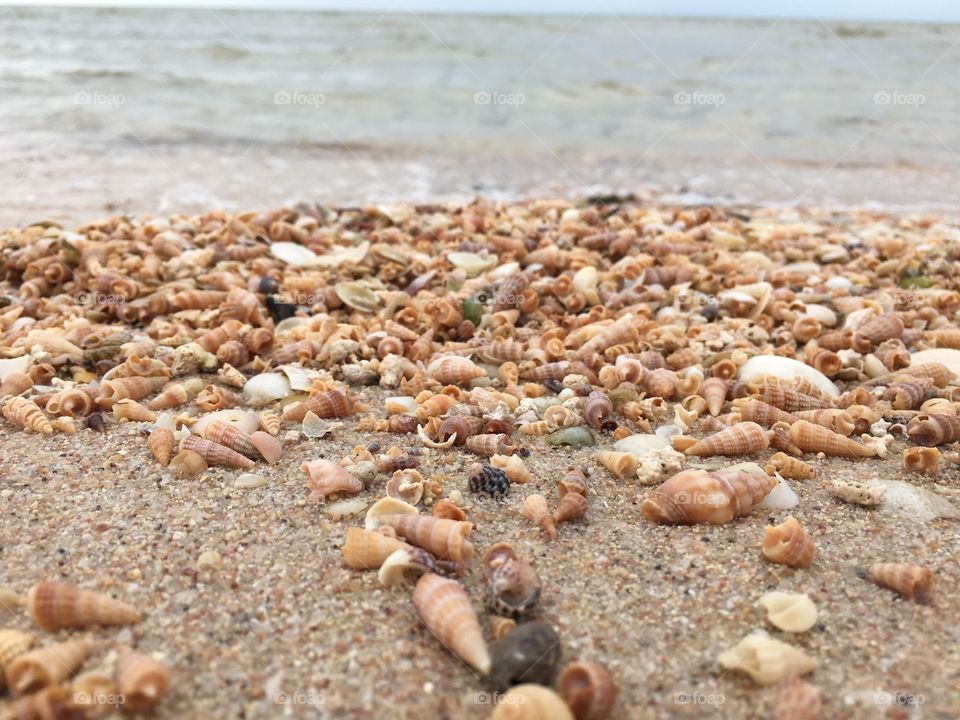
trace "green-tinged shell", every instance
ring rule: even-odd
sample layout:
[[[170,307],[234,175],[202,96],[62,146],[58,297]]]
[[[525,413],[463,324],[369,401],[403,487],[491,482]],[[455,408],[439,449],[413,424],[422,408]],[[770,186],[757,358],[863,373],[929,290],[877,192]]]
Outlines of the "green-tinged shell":
[[[339,298],[347,305],[355,309],[367,312],[376,312],[380,305],[380,298],[369,288],[362,284],[354,282],[340,282],[335,285],[334,289]]]
[[[932,287],[936,281],[932,278],[924,276],[915,276],[911,277],[903,277],[900,282],[900,287],[905,289],[914,288],[921,288],[923,289]]]
[[[631,388],[616,388],[608,392],[608,397],[612,403],[615,409],[619,409],[620,407],[628,402],[636,401],[639,398],[637,392]]]
[[[596,445],[596,441],[591,431],[582,426],[577,426],[560,429],[546,437],[547,442],[552,445],[569,445],[576,448]]]
[[[475,298],[469,298],[463,301],[463,312],[465,319],[470,321],[475,325],[479,325],[482,319],[483,313],[483,305]]]

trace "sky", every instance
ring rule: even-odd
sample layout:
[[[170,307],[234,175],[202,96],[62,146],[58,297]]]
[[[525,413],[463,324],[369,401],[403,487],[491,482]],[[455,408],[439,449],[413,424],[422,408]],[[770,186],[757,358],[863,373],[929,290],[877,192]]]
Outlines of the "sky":
[[[763,0],[352,0],[40,0],[0,0],[0,4],[27,6],[67,6],[176,7],[286,8],[351,11],[381,11],[391,9],[421,12],[461,12],[555,14],[581,15],[586,14],[650,15],[716,17],[773,17],[889,21],[960,22],[960,1],[956,0]]]

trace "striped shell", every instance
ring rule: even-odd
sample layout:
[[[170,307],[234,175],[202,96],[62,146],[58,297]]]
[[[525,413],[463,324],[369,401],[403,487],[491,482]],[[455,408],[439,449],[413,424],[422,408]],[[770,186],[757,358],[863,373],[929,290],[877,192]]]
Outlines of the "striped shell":
[[[717,377],[712,377],[704,380],[699,389],[699,394],[703,397],[707,404],[708,412],[713,416],[719,415],[723,407],[727,395],[729,384],[729,380]]]
[[[249,469],[254,466],[254,462],[248,458],[227,447],[211,441],[191,435],[181,439],[179,447],[180,451],[189,450],[195,452],[210,466],[220,466],[230,468]]]
[[[7,400],[3,407],[3,416],[12,423],[29,431],[45,434],[52,434],[53,428],[50,422],[39,407],[32,401],[18,396],[14,396]]]
[[[4,689],[5,681],[3,668],[7,666],[14,658],[27,652],[33,645],[35,638],[34,633],[23,632],[12,629],[0,629],[0,690]]]
[[[431,378],[444,385],[456,385],[465,384],[476,378],[487,376],[485,371],[467,358],[458,356],[446,356],[435,359],[427,366],[427,373]]]
[[[399,537],[434,554],[438,559],[466,563],[472,559],[473,547],[467,538],[472,530],[472,523],[444,519],[430,516],[402,514],[380,516],[379,524],[393,527]]]
[[[890,339],[899,338],[903,333],[905,326],[903,320],[897,315],[893,313],[886,314],[869,320],[862,325],[856,330],[855,334],[867,339],[871,344],[876,345]]]
[[[570,492],[561,497],[557,507],[552,514],[555,524],[558,524],[582,517],[587,511],[587,502],[586,497],[578,493]]]
[[[437,439],[441,442],[445,442],[456,433],[456,438],[453,443],[455,446],[463,446],[468,438],[477,434],[483,426],[484,422],[483,418],[469,415],[454,415],[448,417],[442,421],[437,432]]]
[[[150,434],[147,440],[147,446],[150,452],[160,465],[166,467],[171,461],[175,444],[175,439],[172,431],[166,428],[155,428]]]
[[[94,644],[88,637],[50,645],[19,655],[4,668],[7,684],[13,694],[17,696],[35,692],[45,687],[59,683],[66,679],[80,666],[93,650]]]
[[[960,418],[954,415],[938,414],[921,414],[911,419],[907,424],[907,434],[912,441],[925,446],[935,446],[960,440]]]
[[[557,691],[573,713],[576,720],[606,720],[613,711],[619,691],[610,671],[601,663],[593,661],[581,661],[568,664],[560,673],[556,681]]]
[[[92,626],[136,624],[141,618],[140,612],[133,607],[104,595],[85,590],[66,583],[48,581],[37,584],[28,592],[26,605],[35,622],[42,628],[49,631],[65,628],[79,628]]]
[[[165,664],[147,655],[129,651],[121,654],[117,659],[115,670],[115,680],[118,692],[124,698],[123,709],[137,713],[149,711],[163,698],[169,685],[170,673]]]
[[[782,523],[776,526],[766,526],[765,533],[762,544],[762,551],[766,558],[773,562],[797,568],[807,568],[811,563],[815,552],[815,548],[813,540],[796,519],[791,516]]]
[[[796,419],[801,419],[817,425],[820,425],[840,434],[846,436],[851,435],[855,429],[856,425],[852,417],[848,411],[841,409],[817,409],[819,410],[798,411],[794,413]]]
[[[754,422],[764,427],[770,427],[777,422],[784,422],[791,423],[796,421],[797,417],[768,403],[758,400],[744,398],[734,402],[734,408],[740,413],[742,420]]]
[[[789,435],[798,448],[805,452],[822,452],[827,455],[845,457],[871,457],[875,455],[874,450],[840,434],[819,425],[815,425],[804,420],[799,420],[790,426]]]
[[[341,466],[323,458],[301,464],[301,469],[308,474],[308,486],[311,491],[310,500],[324,500],[328,497],[340,493],[355,495],[363,490],[363,483]]]
[[[538,526],[549,539],[555,539],[556,535],[556,531],[555,522],[549,510],[546,499],[542,494],[533,494],[526,497],[522,505],[522,513],[524,517]]]
[[[764,384],[754,396],[754,397],[787,412],[791,413],[796,411],[818,409],[828,406],[825,401],[811,395],[807,395],[792,389],[778,385]]]
[[[220,346],[231,340],[238,338],[244,328],[243,323],[235,319],[230,319],[225,322],[219,327],[208,331],[196,338],[194,342],[206,351],[212,353],[216,351]]]
[[[798,457],[804,453],[792,439],[789,433],[790,427],[787,423],[778,422],[771,428],[769,436],[770,446],[778,450],[796,457]]]
[[[203,430],[203,437],[207,440],[220,444],[254,460],[260,459],[260,454],[247,434],[232,424],[218,420],[214,420],[206,425]]]
[[[166,388],[159,394],[146,404],[150,409],[155,410],[167,409],[177,407],[187,402],[190,399],[191,395],[184,383],[174,383]]]
[[[928,378],[926,382],[901,382],[888,386],[883,395],[883,399],[891,401],[892,407],[896,410],[912,410],[918,408],[926,398],[930,382]]]
[[[639,458],[634,453],[611,451],[602,451],[595,454],[595,459],[599,462],[614,475],[619,478],[632,477],[636,471],[639,464]]]
[[[930,603],[934,580],[934,576],[931,570],[920,566],[895,563],[879,563],[871,566],[869,572],[870,578],[875,582],[896,591],[905,597],[922,604]]]
[[[262,411],[259,415],[258,422],[260,429],[272,436],[278,436],[280,429],[280,419],[276,414],[271,411]]]
[[[79,387],[56,393],[49,398],[45,406],[46,411],[54,415],[72,417],[89,415],[94,409],[93,398],[90,393]]]
[[[413,605],[418,616],[441,644],[482,674],[487,675],[491,668],[491,661],[477,616],[467,593],[455,580],[445,579],[433,573],[426,573],[417,583],[413,592]]]
[[[696,443],[685,450],[685,455],[697,455],[704,456],[715,455],[734,456],[751,454],[764,449],[769,445],[767,431],[757,423],[749,422],[741,422],[727,428]]]
[[[605,393],[597,391],[592,391],[584,401],[583,408],[583,417],[591,427],[598,428],[613,415],[614,410],[613,405],[609,398]]]
[[[778,452],[771,457],[768,466],[768,472],[772,469],[783,477],[789,479],[811,479],[815,476],[816,472],[815,468],[802,461],[795,457],[790,456],[783,452]]]
[[[641,512],[647,520],[667,524],[726,523],[749,512],[757,504],[777,485],[777,479],[764,473],[734,467],[712,472],[699,469],[685,470],[673,476],[652,491],[641,505]]]
[[[312,412],[320,418],[338,418],[350,416],[354,411],[354,401],[347,393],[337,390],[331,390],[314,395],[302,402],[289,405],[284,409],[282,415],[283,419],[301,423],[308,412]]]
[[[661,397],[667,399],[673,398],[677,388],[677,377],[675,372],[664,368],[660,368],[652,371],[644,375],[642,382],[643,387],[651,397]]]
[[[465,445],[467,450],[483,457],[490,457],[496,454],[505,455],[512,454],[517,448],[509,442],[505,434],[498,433],[475,435],[466,439]]]
[[[359,569],[375,569],[380,567],[383,563],[394,551],[409,546],[397,538],[387,536],[380,532],[351,526],[347,531],[346,539],[341,551],[347,564],[351,567]]]

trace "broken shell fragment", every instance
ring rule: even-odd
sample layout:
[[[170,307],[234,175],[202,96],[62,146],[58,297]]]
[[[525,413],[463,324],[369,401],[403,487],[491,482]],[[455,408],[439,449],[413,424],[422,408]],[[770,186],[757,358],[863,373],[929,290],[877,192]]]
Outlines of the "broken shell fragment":
[[[813,627],[817,623],[818,613],[816,607],[807,594],[803,593],[792,593],[775,591],[764,594],[760,599],[760,603],[767,611],[767,619],[778,628],[787,632],[795,633],[804,632]]]
[[[341,466],[328,460],[318,459],[301,464],[301,470],[307,473],[308,479],[308,486],[311,492],[309,500],[324,500],[328,497],[341,493],[349,495],[355,495],[363,490],[363,483]]]
[[[773,562],[797,568],[806,568],[811,564],[815,551],[815,546],[813,540],[796,519],[791,516],[779,525],[766,527],[762,545],[762,550],[767,559]]]
[[[816,670],[816,662],[800,650],[792,646],[769,637],[765,634],[755,633],[745,637],[735,646],[720,655],[717,662],[727,670],[738,670],[747,674],[760,685],[772,685],[791,675],[799,676]]]

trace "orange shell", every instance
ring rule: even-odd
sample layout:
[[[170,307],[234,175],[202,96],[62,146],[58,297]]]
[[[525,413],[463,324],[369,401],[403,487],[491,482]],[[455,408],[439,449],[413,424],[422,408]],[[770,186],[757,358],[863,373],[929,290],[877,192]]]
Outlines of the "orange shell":
[[[451,560],[457,562],[469,562],[473,554],[473,546],[467,539],[472,529],[472,523],[444,519],[431,516],[392,514],[383,516],[379,520],[381,524],[393,527],[401,538],[434,554],[439,560]]]
[[[144,712],[156,705],[166,692],[169,685],[170,673],[166,665],[149,656],[134,652],[125,652],[117,658],[115,672],[115,680],[118,692],[124,699],[123,708],[132,712]]]
[[[164,467],[168,465],[173,455],[173,451],[175,444],[175,439],[172,431],[166,428],[155,428],[149,435],[147,441],[148,448],[156,460]]]
[[[555,521],[549,511],[546,499],[542,494],[533,494],[524,499],[522,506],[522,513],[525,518],[538,525],[544,533],[550,539],[554,539],[556,535]]]
[[[685,470],[673,476],[652,491],[641,505],[641,512],[648,520],[668,524],[695,524],[699,523],[720,524],[728,522],[747,513],[767,495],[777,484],[777,479],[762,472],[753,472],[737,468],[711,472],[700,469]]]
[[[805,452],[822,452],[827,455],[845,457],[871,457],[875,455],[875,451],[825,427],[803,420],[799,420],[790,426],[789,435],[798,448]]]
[[[553,515],[554,522],[558,524],[581,517],[587,512],[587,500],[583,495],[573,492],[569,492],[561,497],[559,504]]]
[[[224,446],[255,460],[261,458],[260,454],[247,434],[233,425],[218,420],[214,420],[204,427],[203,438]]]
[[[80,666],[93,650],[94,644],[88,637],[76,640],[68,641],[42,647],[20,655],[10,662],[4,669],[8,686],[14,695],[21,695],[35,692],[47,686],[56,684],[66,679]]]
[[[729,384],[728,380],[716,377],[712,377],[704,380],[699,389],[699,394],[705,399],[709,413],[713,416],[719,415],[721,411],[727,395]]]
[[[700,441],[685,450],[685,455],[698,455],[702,456],[717,455],[733,456],[753,454],[769,446],[768,432],[755,422],[740,422]]]
[[[27,594],[27,607],[37,624],[45,630],[52,631],[62,628],[78,628],[99,625],[121,625],[137,623],[141,618],[140,612],[131,606],[106,596],[65,583],[49,581],[36,584]]]
[[[230,468],[249,469],[254,466],[254,462],[248,458],[227,447],[211,441],[191,435],[182,439],[179,446],[180,450],[191,450],[199,455],[210,465],[216,465]]]
[[[910,564],[888,563],[878,563],[870,567],[869,576],[874,582],[897,591],[906,598],[914,600],[919,603],[925,604],[930,602],[934,581],[934,573],[927,568]]]
[[[814,541],[793,516],[776,526],[766,526],[762,547],[763,554],[771,561],[777,563],[799,568],[806,568],[811,564],[815,551]]]
[[[383,563],[394,551],[409,546],[405,542],[393,537],[389,537],[380,532],[367,530],[357,527],[350,527],[347,531],[346,539],[341,551],[348,565],[358,569],[375,569],[380,567]]]
[[[40,408],[33,401],[17,396],[13,396],[3,406],[3,416],[11,422],[27,430],[48,435],[53,432],[53,427]]]
[[[823,720],[824,716],[820,694],[820,689],[800,679],[796,675],[791,675],[780,682],[778,686],[773,716],[774,720]]]
[[[356,477],[339,465],[331,461],[323,459],[319,459],[302,464],[300,468],[308,474],[308,485],[311,490],[310,499],[319,499],[324,500],[329,496],[339,493],[354,495],[363,490],[363,483]]]
[[[734,407],[740,414],[743,420],[757,423],[765,427],[770,427],[777,422],[784,422],[791,423],[796,421],[797,417],[770,404],[759,400],[749,399],[742,399],[734,402]]]
[[[476,378],[485,376],[486,372],[466,357],[454,356],[446,356],[435,359],[427,368],[427,373],[431,378],[444,385],[458,385],[467,383]]]
[[[613,711],[619,691],[611,673],[603,664],[591,661],[572,662],[560,672],[556,682],[557,691],[570,708],[576,720],[606,720]]]
[[[310,397],[305,401],[289,405],[284,408],[282,415],[283,419],[297,422],[301,422],[309,411],[321,418],[337,418],[349,416],[354,412],[355,403],[349,395],[339,390],[330,390]]]
[[[429,571],[417,583],[413,592],[413,603],[416,613],[435,637],[448,649],[485,676],[490,671],[491,661],[477,616],[467,593],[456,581],[442,578]]]
[[[907,433],[911,440],[921,445],[928,446],[935,446],[960,440],[960,417],[943,414],[920,414],[911,419],[907,425]]]

